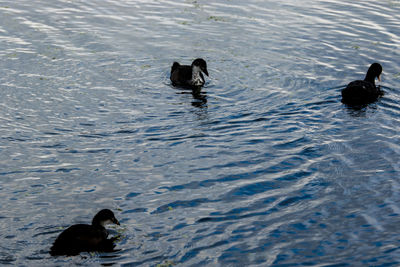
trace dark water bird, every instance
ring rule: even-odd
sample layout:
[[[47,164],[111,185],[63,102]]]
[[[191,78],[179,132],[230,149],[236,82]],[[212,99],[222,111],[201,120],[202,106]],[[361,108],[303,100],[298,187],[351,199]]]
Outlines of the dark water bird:
[[[73,225],[66,229],[58,236],[50,250],[50,254],[54,256],[57,255],[68,255],[70,256],[79,254],[81,252],[88,252],[92,251],[107,252],[113,251],[115,238],[107,239],[108,233],[104,226],[112,223],[120,225],[113,212],[108,209],[103,209],[94,216],[91,225],[85,224],[79,224]]]
[[[357,80],[352,82],[348,84],[346,88],[342,90],[342,102],[349,105],[361,105],[370,103],[375,101],[379,97],[383,95],[383,93],[380,88],[375,85],[375,80],[377,77],[380,82],[380,76],[382,72],[382,66],[378,63],[373,63],[369,68],[366,75],[364,80]]]
[[[170,78],[173,85],[188,87],[200,87],[204,85],[205,81],[204,77],[202,73],[206,74],[208,77],[207,65],[205,59],[198,58],[193,61],[191,65],[181,65],[177,62],[174,62],[171,68],[171,73]]]

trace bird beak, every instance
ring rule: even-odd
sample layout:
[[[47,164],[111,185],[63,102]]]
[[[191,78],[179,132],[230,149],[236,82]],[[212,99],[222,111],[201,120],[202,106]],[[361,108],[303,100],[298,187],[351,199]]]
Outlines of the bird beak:
[[[119,221],[115,218],[112,219],[114,220],[112,220],[114,224],[120,225]]]
[[[377,77],[380,82],[381,80],[381,79],[380,75]]]
[[[209,78],[209,76],[208,72],[206,68],[205,68],[201,70],[208,76]]]

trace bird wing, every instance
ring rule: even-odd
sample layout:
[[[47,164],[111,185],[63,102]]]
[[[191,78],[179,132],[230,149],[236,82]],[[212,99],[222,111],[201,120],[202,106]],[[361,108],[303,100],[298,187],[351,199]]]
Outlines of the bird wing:
[[[179,65],[179,66],[174,68],[174,66],[171,68],[174,69],[172,73],[171,71],[171,78],[170,76],[171,81],[175,84],[182,85],[189,84],[187,83],[191,80],[192,72],[191,66],[185,65]]]

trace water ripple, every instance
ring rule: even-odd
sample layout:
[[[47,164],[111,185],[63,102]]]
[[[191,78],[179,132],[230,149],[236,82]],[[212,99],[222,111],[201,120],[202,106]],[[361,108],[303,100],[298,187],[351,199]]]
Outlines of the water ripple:
[[[1,236],[9,245],[0,247],[0,263],[17,265],[84,265],[169,266],[179,264],[187,266],[257,266],[329,265],[336,266],[371,265],[398,265],[399,237],[399,162],[400,96],[397,89],[400,65],[397,61],[400,30],[400,6],[397,2],[297,1],[273,2],[231,0],[208,3],[200,1],[72,1],[58,0],[50,1],[4,1],[0,7],[1,70],[0,113],[2,135],[0,139],[0,195],[4,201],[0,227]],[[96,211],[106,207],[114,210],[123,227],[110,229],[111,235],[120,234],[116,252],[65,258],[53,258],[48,255],[50,244],[62,228],[73,223],[89,222]],[[378,102],[356,109],[340,103],[340,92],[349,81],[362,78],[372,61],[379,61],[384,67],[381,84],[385,94]],[[207,60],[210,75],[203,90],[193,92],[173,87],[169,80],[169,69],[174,60],[188,65],[197,56]]]

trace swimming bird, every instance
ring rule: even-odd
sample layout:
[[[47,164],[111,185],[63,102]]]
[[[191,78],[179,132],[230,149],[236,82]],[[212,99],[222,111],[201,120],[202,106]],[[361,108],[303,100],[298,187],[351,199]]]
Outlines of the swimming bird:
[[[188,87],[200,87],[204,85],[205,81],[204,77],[202,73],[206,74],[208,77],[207,65],[205,59],[198,58],[193,61],[191,65],[181,65],[177,62],[174,62],[171,68],[171,73],[170,78],[173,85],[183,86]]]
[[[341,95],[342,93],[342,102],[349,105],[358,105],[367,104],[375,101],[379,96],[384,95],[380,88],[375,85],[375,77],[380,81],[380,76],[382,72],[382,66],[378,63],[373,63],[369,68],[366,75],[364,80],[357,80],[349,83],[346,88],[342,90]]]
[[[116,238],[107,239],[108,233],[104,226],[111,223],[120,225],[113,212],[108,209],[103,209],[96,214],[93,219],[91,225],[85,224],[79,224],[73,225],[66,229],[58,236],[50,250],[50,254],[53,256],[58,255],[75,255],[85,251],[92,251],[111,252],[115,246],[113,243]]]

